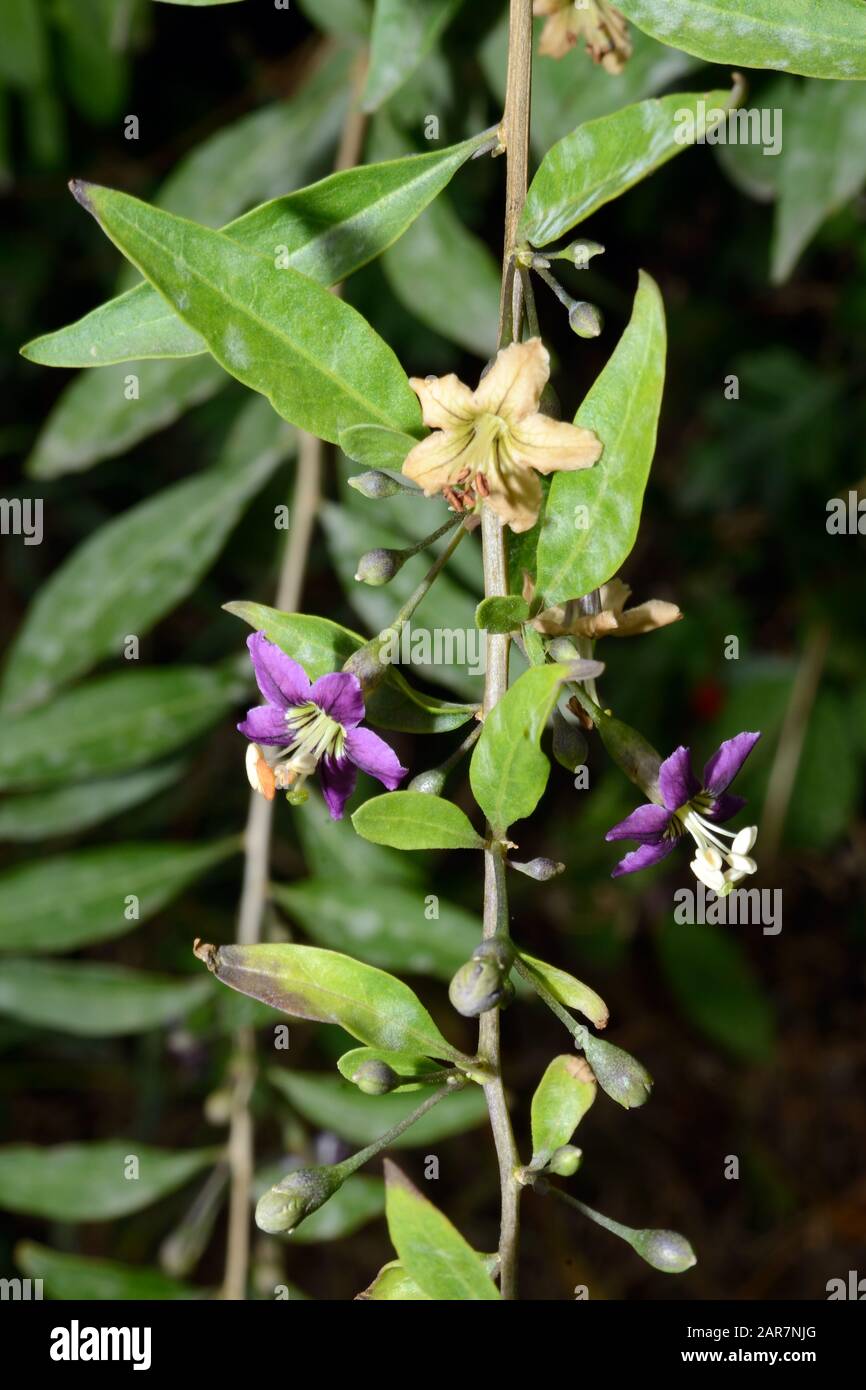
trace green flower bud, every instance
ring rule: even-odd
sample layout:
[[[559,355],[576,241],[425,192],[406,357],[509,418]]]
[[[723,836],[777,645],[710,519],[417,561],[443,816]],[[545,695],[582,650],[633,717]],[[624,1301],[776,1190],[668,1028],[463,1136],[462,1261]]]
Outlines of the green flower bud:
[[[537,881],[543,882],[551,879],[564,871],[564,864],[545,857],[540,857],[527,862],[507,861],[509,867]]]
[[[596,722],[596,726],[607,752],[632,782],[636,785],[652,800],[658,800],[658,775],[661,764],[661,757],[647,740],[634,729],[605,712]]]
[[[574,722],[568,720],[559,709],[555,709],[553,716],[553,734],[552,751],[557,762],[572,773],[586,761],[588,746],[586,738],[579,726]]]
[[[404,551],[382,548],[378,548],[367,552],[359,558],[355,580],[375,587],[382,586],[391,581],[400,570],[405,561]]]
[[[653,1082],[648,1072],[637,1060],[624,1050],[614,1045],[603,1041],[587,1031],[584,1036],[583,1049],[599,1084],[609,1097],[627,1109],[639,1107],[648,1100]]]
[[[579,269],[584,269],[594,256],[604,253],[605,247],[598,242],[582,238],[580,238],[569,244],[564,250],[562,257],[569,260]]]
[[[569,1177],[575,1174],[582,1164],[583,1154],[581,1149],[569,1144],[566,1144],[555,1150],[547,1166],[550,1172],[563,1177]]]
[[[495,1007],[509,997],[507,974],[510,965],[506,966],[494,953],[480,958],[475,957],[463,965],[454,976],[449,987],[449,998],[456,1011],[466,1017],[475,1017]]]
[[[408,784],[408,790],[433,795],[440,795],[445,786],[446,774],[439,768],[433,768],[417,774]]]
[[[646,1262],[659,1271],[672,1274],[682,1273],[695,1265],[697,1258],[690,1243],[680,1234],[667,1230],[645,1230],[635,1231],[631,1243],[632,1247]]]
[[[353,1083],[364,1093],[375,1096],[387,1094],[401,1084],[401,1079],[395,1071],[386,1063],[378,1059],[368,1059],[360,1064],[355,1070],[352,1076]]]
[[[603,315],[598,307],[586,301],[579,301],[573,303],[569,311],[569,325],[574,333],[582,339],[592,339],[597,337],[601,334],[603,327]]]
[[[263,1194],[256,1206],[255,1221],[260,1230],[270,1234],[290,1233],[298,1224],[324,1204],[339,1188],[344,1180],[337,1170],[327,1165],[313,1168],[298,1169],[289,1173],[276,1185]]]
[[[374,500],[391,497],[404,490],[398,482],[385,473],[377,470],[370,470],[348,479],[348,484],[368,499]]]
[[[381,635],[370,640],[348,658],[342,669],[355,675],[360,683],[365,697],[372,693],[386,676],[391,663],[383,657],[385,644]]]
[[[557,637],[549,644],[548,653],[554,661],[569,665],[580,658],[580,653],[574,639],[570,637]]]

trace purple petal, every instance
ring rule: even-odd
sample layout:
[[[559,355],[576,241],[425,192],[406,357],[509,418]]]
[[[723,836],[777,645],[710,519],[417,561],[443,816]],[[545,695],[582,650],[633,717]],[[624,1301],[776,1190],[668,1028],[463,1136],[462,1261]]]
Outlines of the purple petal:
[[[723,823],[730,819],[745,807],[747,799],[730,793],[725,793],[715,799],[710,808],[703,812],[706,819],[712,822]]]
[[[346,802],[354,790],[357,779],[356,768],[349,758],[336,758],[331,755],[326,755],[319,764],[319,776],[323,795],[332,819],[337,820],[342,819]]]
[[[656,842],[670,823],[672,813],[666,807],[648,803],[640,806],[622,821],[609,830],[605,836],[606,840],[632,839],[645,843]]]
[[[371,730],[364,728],[355,728],[347,733],[345,744],[347,755],[358,768],[379,780],[387,789],[394,790],[407,774],[408,770],[401,765],[397,756],[389,744]]]
[[[680,745],[661,765],[659,771],[659,786],[665,806],[671,811],[675,811],[692,799],[700,790],[691,768],[689,749]]]
[[[276,746],[287,746],[293,741],[288,730],[283,712],[271,704],[250,708],[245,720],[237,725],[238,730],[250,741],[265,745]]]
[[[759,732],[742,732],[733,738],[722,743],[708,761],[704,769],[703,780],[704,788],[716,796],[725,791],[737,774],[751,751],[761,736]]]
[[[347,672],[334,672],[321,677],[314,682],[307,697],[312,700],[327,714],[345,729],[352,729],[363,719],[365,712],[364,704],[360,683],[355,675]]]
[[[283,710],[288,706],[304,704],[310,697],[310,681],[304,669],[276,645],[268,640],[262,630],[250,635],[247,641],[258,686],[267,701]]]
[[[612,872],[611,877],[615,878],[625,874],[636,872],[660,862],[668,856],[676,846],[677,840],[663,840],[653,844],[643,844],[637,849],[627,854],[616,866]]]

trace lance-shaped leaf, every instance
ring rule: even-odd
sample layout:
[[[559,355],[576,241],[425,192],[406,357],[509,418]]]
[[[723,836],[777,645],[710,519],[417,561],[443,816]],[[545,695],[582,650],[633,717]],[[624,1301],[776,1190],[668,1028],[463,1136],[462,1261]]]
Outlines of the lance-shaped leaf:
[[[386,1159],[386,1213],[390,1235],[403,1268],[429,1298],[439,1301],[497,1301],[500,1295],[485,1267],[484,1259],[477,1255],[448,1219],[413,1186],[397,1166]]]
[[[420,412],[417,400],[394,353],[356,310],[291,267],[280,267],[274,256],[247,249],[224,234],[161,211],[128,195],[78,181],[72,185],[76,197],[94,216],[108,236],[203,339],[219,364],[242,383],[265,395],[285,419],[322,438],[336,443],[342,430],[359,423],[376,423],[411,433],[420,433]]]
[[[198,878],[241,848],[238,837],[207,844],[149,843],[90,848],[12,867],[0,875],[0,951],[42,953],[57,950],[68,950],[121,936],[152,916]]]
[[[474,750],[470,766],[470,782],[475,799],[496,832],[504,833],[511,824],[532,814],[546,787],[551,765],[540,747],[541,737],[557,699],[562,682],[568,678],[569,670],[565,665],[553,664],[534,668],[525,671],[485,718],[481,736]]]
[[[637,103],[578,127],[549,150],[532,180],[520,219],[520,234],[539,247],[560,237],[606,203],[614,199],[682,151],[718,122],[732,95],[720,89],[703,93],[681,93]]]
[[[623,0],[617,7],[644,32],[707,61],[757,68],[773,68],[821,78],[866,79],[866,32],[860,0],[768,0],[691,0],[682,4],[671,4],[669,0]]]
[[[196,952],[222,983],[294,1017],[338,1024],[359,1041],[388,1050],[406,1050],[455,1061],[465,1060],[464,1055],[447,1042],[413,991],[395,977],[336,952],[292,944],[219,947],[197,946]]]
[[[288,195],[271,200],[227,224],[221,230],[233,240],[246,247],[294,269],[325,286],[340,282],[387,249],[439,193],[485,137],[481,135],[441,150],[392,159],[339,172]],[[21,351],[29,360],[52,366],[92,367],[141,358],[178,357],[207,351],[204,338],[180,318],[150,284],[142,283],[96,308],[74,324],[31,341]],[[197,221],[211,225],[211,219],[197,209],[195,199],[159,197],[171,211],[194,213]],[[261,138],[251,130],[247,146],[255,149]]]
[[[538,980],[553,996],[558,1002],[581,1013],[600,1029],[606,1026],[609,1016],[608,1008],[599,995],[588,986],[568,973],[558,968],[521,951],[520,958],[530,977]]]
[[[453,803],[441,797],[413,791],[398,791],[371,798],[352,815],[352,823],[359,834],[374,843],[404,850],[445,849],[481,849],[483,842],[462,810]]]
[[[23,1241],[15,1247],[16,1264],[28,1278],[41,1280],[45,1297],[57,1301],[146,1301],[151,1300],[166,1301],[202,1299],[208,1297],[209,1290],[196,1288],[178,1281],[155,1269],[93,1258],[51,1249],[31,1241]]]
[[[107,656],[121,657],[126,633],[142,636],[192,590],[217,554],[250,498],[256,494],[293,446],[293,434],[264,400],[252,398],[243,410],[217,466],[156,494],[100,528],[72,553],[41,588],[12,647],[0,689],[0,705],[9,712],[37,704]]]
[[[340,1057],[337,1064],[340,1074],[347,1080],[354,1083],[355,1074],[361,1066],[369,1062],[381,1062],[388,1066],[400,1077],[413,1078],[394,1088],[394,1094],[409,1091],[416,1091],[424,1085],[423,1079],[426,1073],[442,1071],[438,1064],[421,1055],[405,1052],[392,1052],[381,1049],[364,1047],[351,1050]]]
[[[269,1080],[287,1097],[291,1104],[309,1123],[336,1134],[352,1144],[361,1146],[371,1143],[414,1111],[422,1098],[416,1093],[395,1093],[377,1097],[364,1094],[342,1077],[317,1073],[300,1073],[287,1068],[269,1072]],[[420,1147],[462,1133],[483,1123],[488,1115],[482,1087],[473,1085],[446,1096],[394,1141],[391,1147],[399,1148]]]
[[[414,1280],[407,1274],[400,1261],[394,1260],[383,1266],[369,1286],[355,1297],[357,1301],[432,1301],[429,1295],[425,1294]],[[491,1277],[495,1274],[499,1263],[498,1255],[478,1255]]]
[[[0,790],[17,790],[53,786],[60,780],[86,779],[138,767],[186,745],[244,697],[249,685],[233,671],[190,667],[173,667],[162,670],[123,672],[91,680],[38,709],[5,718],[0,757]]]
[[[370,46],[370,62],[363,100],[364,110],[373,111],[401,87],[430,51],[457,8],[461,0],[375,0]]]
[[[540,1167],[546,1164],[556,1149],[569,1143],[575,1130],[595,1099],[597,1084],[591,1069],[584,1059],[573,1054],[555,1057],[548,1066],[533,1096],[531,1104],[532,1167]]]
[[[217,1161],[221,1150],[213,1148],[174,1152],[129,1140],[41,1147],[27,1144],[0,1146],[0,1208],[63,1223],[112,1220],[144,1208],[187,1183],[192,1177]]]
[[[159,793],[181,777],[183,762],[173,762],[118,777],[60,787],[40,792],[5,798],[0,805],[0,841],[26,842],[41,841],[56,836],[80,832],[111,818]]]
[[[340,447],[347,457],[364,465],[369,469],[388,469],[399,473],[407,455],[417,442],[412,436],[377,426],[364,425],[351,427],[340,435]]]
[[[85,1037],[122,1036],[144,1032],[181,1019],[209,996],[208,981],[157,976],[115,965],[77,961],[48,961],[14,959],[4,961],[0,974],[0,1013],[28,1024]]]
[[[654,451],[665,373],[666,332],[663,302],[655,281],[642,270],[631,319],[615,351],[576,414],[575,424],[594,430],[605,446],[601,458],[592,469],[555,475],[549,492],[544,524],[538,547],[538,587],[549,605],[593,591],[616,573],[630,552],[637,535],[644,491]]]
[[[422,974],[449,981],[454,972],[470,957],[481,936],[481,924],[471,913],[439,897],[436,921],[427,920],[423,892],[379,882],[371,893],[359,896],[358,881],[334,879],[309,879],[289,885],[273,885],[273,899],[297,921],[316,944],[355,955],[369,964],[401,973]]]

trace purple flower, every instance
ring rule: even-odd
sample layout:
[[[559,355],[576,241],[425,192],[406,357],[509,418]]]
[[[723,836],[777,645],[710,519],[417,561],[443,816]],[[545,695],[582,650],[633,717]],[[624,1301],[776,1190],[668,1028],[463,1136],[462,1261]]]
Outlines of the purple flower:
[[[606,833],[606,840],[632,839],[638,842],[639,848],[626,854],[613,871],[613,877],[641,870],[665,859],[688,832],[698,846],[691,866],[697,877],[719,895],[726,895],[735,883],[756,869],[755,861],[748,856],[758,833],[754,826],[735,833],[718,828],[746,805],[744,798],[730,794],[727,790],[759,738],[761,733],[743,732],[721,744],[705,765],[701,784],[691,769],[690,750],[681,746],[660,765],[658,781],[662,804],[645,803]]]
[[[312,683],[303,668],[259,631],[247,638],[257,684],[267,703],[249,710],[246,719],[236,727],[251,743],[247,756],[247,770],[251,785],[271,800],[277,789],[290,789],[294,797],[308,776],[318,769],[323,794],[333,820],[341,819],[346,801],[355,789],[358,768],[378,779],[390,791],[408,774],[389,745],[370,730],[359,726],[366,713],[358,677],[347,672],[328,673]],[[264,748],[278,750],[266,756]]]

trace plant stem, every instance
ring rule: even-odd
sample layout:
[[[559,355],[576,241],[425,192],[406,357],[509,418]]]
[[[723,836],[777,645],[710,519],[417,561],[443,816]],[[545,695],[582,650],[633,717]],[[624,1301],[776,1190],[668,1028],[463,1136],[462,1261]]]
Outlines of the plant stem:
[[[336,1166],[348,1176],[352,1174],[372,1157],[374,1157],[414,1124],[449,1094],[462,1090],[468,1082],[455,1078],[430,1095],[413,1111],[384,1134],[367,1146]]]
[[[517,972],[533,989],[541,999],[570,1032],[577,1046],[582,1048],[587,1034],[585,1026],[578,1023],[568,1011],[524,964],[518,955],[514,967]]]
[[[507,158],[502,287],[500,306],[500,341],[519,337],[523,305],[522,278],[513,271],[518,222],[527,190],[531,93],[532,0],[510,0],[507,88],[503,128]],[[500,1288],[503,1299],[516,1298],[520,1186],[515,1173],[521,1162],[516,1147],[501,1072],[499,1011],[495,1008],[481,1015],[479,1031],[479,1055],[490,1065],[495,1077],[484,1087],[500,1172]],[[503,845],[493,841],[485,851],[485,876],[483,934],[485,939],[508,934],[508,908]],[[497,516],[486,506],[482,510],[482,544],[485,597],[504,597],[508,591],[508,571],[505,532]],[[485,687],[483,708],[486,716],[508,690],[508,636],[488,633]]]
[[[411,617],[432,586],[435,580],[467,533],[466,525],[462,523],[456,533],[434,562],[411,595],[401,607],[390,624],[390,629],[400,632],[404,623]],[[450,520],[436,535],[448,530],[455,524]],[[426,538],[417,549],[424,548],[434,537]],[[464,518],[456,518],[461,524]]]

